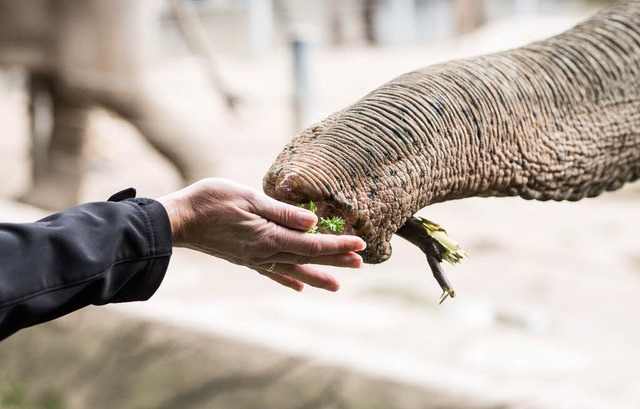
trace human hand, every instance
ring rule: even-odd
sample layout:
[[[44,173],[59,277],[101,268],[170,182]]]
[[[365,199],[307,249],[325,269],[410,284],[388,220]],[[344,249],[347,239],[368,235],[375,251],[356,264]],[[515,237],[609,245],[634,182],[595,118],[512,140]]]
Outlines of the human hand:
[[[166,208],[170,220],[174,246],[189,248],[248,267],[281,284],[300,292],[305,284],[335,292],[340,286],[335,278],[307,265],[312,264],[354,268],[362,267],[362,258],[354,252],[365,249],[366,243],[357,236],[340,236],[304,233],[318,222],[316,215],[305,209],[280,202],[256,190],[231,181],[210,177],[157,200]]]

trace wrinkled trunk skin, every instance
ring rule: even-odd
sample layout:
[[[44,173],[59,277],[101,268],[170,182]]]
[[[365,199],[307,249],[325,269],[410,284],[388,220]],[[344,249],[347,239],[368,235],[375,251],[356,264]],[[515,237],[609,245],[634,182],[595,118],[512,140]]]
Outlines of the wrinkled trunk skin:
[[[367,263],[385,261],[391,255],[390,238],[409,217],[428,204],[473,196],[520,196],[526,199],[549,200],[574,200],[596,196],[605,190],[613,190],[640,177],[640,1],[625,3],[596,15],[589,20],[558,36],[511,51],[436,65],[403,75],[379,88],[351,106],[303,132],[284,148],[264,178],[264,192],[278,199],[292,203],[317,202],[321,213],[343,215],[350,224],[350,232],[361,236],[369,245],[362,255]]]

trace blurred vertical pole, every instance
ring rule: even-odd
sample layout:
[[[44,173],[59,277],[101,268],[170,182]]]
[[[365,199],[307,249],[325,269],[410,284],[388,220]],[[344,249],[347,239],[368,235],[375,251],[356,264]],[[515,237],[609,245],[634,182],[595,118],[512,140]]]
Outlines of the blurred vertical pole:
[[[312,112],[312,96],[310,80],[311,58],[311,45],[308,41],[298,38],[294,38],[291,43],[293,58],[294,91],[293,100],[294,120],[295,132],[298,132],[308,125],[310,121]]]
[[[331,0],[329,3],[329,35],[331,39],[331,44],[335,46],[342,45],[345,41],[345,33],[343,28],[344,4],[344,0]]]
[[[249,42],[251,57],[258,58],[265,56],[270,51],[273,33],[273,0],[249,0]]]
[[[362,0],[362,19],[364,27],[365,37],[366,40],[369,45],[375,45],[377,42],[375,23],[375,15],[376,9],[378,5],[378,0]]]

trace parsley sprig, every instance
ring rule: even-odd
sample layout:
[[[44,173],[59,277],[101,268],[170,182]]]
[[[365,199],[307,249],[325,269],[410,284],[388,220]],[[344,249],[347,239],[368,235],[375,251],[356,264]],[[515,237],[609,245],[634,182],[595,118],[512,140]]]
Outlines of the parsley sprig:
[[[307,233],[331,233],[338,234],[344,232],[345,223],[345,219],[338,216],[327,218],[321,216],[317,224],[317,225],[307,231]],[[297,206],[303,208],[310,210],[312,213],[317,213],[317,208],[314,202],[310,201],[308,205],[306,204],[301,204]]]

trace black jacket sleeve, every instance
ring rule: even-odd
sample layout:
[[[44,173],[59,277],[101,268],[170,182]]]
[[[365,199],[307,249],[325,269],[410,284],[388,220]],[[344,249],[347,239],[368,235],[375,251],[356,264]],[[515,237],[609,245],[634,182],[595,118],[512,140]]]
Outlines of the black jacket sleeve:
[[[152,296],[159,286],[167,269],[172,248],[170,223],[164,207],[157,201],[141,198],[129,198],[119,202],[111,201],[84,204],[47,217],[34,223],[24,224],[0,223],[0,340],[23,328],[54,319],[91,304],[98,305],[121,302],[146,300]]]

